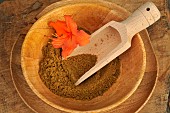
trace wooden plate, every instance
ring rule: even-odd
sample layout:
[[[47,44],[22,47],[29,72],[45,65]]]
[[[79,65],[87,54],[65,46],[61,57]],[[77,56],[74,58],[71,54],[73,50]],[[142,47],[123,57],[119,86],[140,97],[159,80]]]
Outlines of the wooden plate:
[[[29,88],[23,77],[21,69],[20,64],[16,58],[18,59],[20,55],[20,48],[22,44],[22,40],[19,39],[14,46],[13,51],[13,53],[11,57],[11,72],[14,82],[15,85],[19,93],[22,98],[30,107],[36,111],[41,112],[56,112],[60,110],[55,109],[52,107],[46,104],[38,98],[37,97]],[[155,56],[154,55],[151,47],[150,46],[148,50],[149,43],[150,44],[147,40],[145,46],[148,48],[146,48],[150,54],[147,56],[147,60],[151,60],[150,62],[147,62],[147,68],[145,72],[145,75],[141,85],[142,83],[144,86],[143,81],[149,80],[151,79],[147,77],[151,77],[152,79],[149,83],[150,85],[147,84],[147,88],[149,86],[150,86],[149,88],[150,90],[143,92],[142,95],[137,93],[139,89],[143,89],[142,88],[140,84],[140,86],[138,90],[135,93],[135,94],[122,104],[116,108],[112,111],[118,112],[119,111],[114,111],[121,109],[120,113],[122,111],[122,105],[125,109],[123,109],[127,111],[129,110],[131,111],[139,109],[141,105],[143,105],[151,93],[153,88],[155,84],[156,78],[155,74],[156,76],[157,71],[156,67],[152,67],[155,65],[149,65],[151,67],[148,67],[148,64],[151,63],[154,64],[152,63],[156,64]],[[122,10],[122,8],[116,6],[115,4],[107,3],[108,4],[114,9],[115,8],[111,6],[115,6],[116,9],[114,10],[119,10],[116,8],[120,8],[120,15],[123,15],[123,13],[128,14],[125,10]],[[141,34],[143,39],[149,39],[145,37],[148,37],[146,31]],[[127,105],[129,99],[130,99],[127,109],[123,104]],[[102,22],[105,22],[110,21],[106,19]],[[138,99],[133,100],[133,96]],[[136,100],[141,101],[136,104],[135,102],[138,101]],[[146,74],[148,74],[151,76],[146,76]],[[135,107],[133,103],[133,101],[135,103]],[[150,59],[149,58],[149,57],[153,57]],[[144,90],[146,87],[143,87]],[[61,2],[60,6],[62,4]],[[55,4],[52,5],[55,6]],[[36,101],[36,102],[34,101],[35,99]],[[35,102],[34,103],[34,104],[31,103]],[[131,107],[128,106],[132,105],[131,106]],[[125,112],[126,111],[122,112],[125,113]],[[107,15],[110,16],[112,15]],[[22,83],[22,88],[21,86]],[[100,3],[99,1],[98,3]],[[43,14],[42,12],[41,14]],[[145,40],[144,41],[145,43]],[[31,98],[33,99],[30,99]],[[45,110],[46,109],[48,110]]]

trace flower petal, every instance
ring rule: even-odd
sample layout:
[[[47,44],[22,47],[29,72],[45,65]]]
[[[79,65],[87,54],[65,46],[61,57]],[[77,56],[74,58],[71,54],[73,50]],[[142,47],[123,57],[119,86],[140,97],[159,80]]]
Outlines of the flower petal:
[[[66,39],[67,41],[67,35],[63,35],[61,36],[56,38],[52,38],[52,44],[54,48],[62,48],[62,47],[64,43]]]
[[[67,27],[66,22],[57,20],[56,22],[49,22],[49,26],[53,27],[55,30],[58,36],[60,36],[67,33],[68,28]]]
[[[67,48],[63,50],[62,51],[62,56],[65,60],[67,57],[67,56],[71,54],[74,49],[75,48]]]
[[[90,39],[90,35],[89,35],[85,32],[83,30],[79,30],[81,31],[78,31],[75,37],[76,37],[76,41],[78,45],[79,44],[81,46],[83,46],[89,43],[90,41],[89,37]]]
[[[56,39],[52,41],[52,44],[54,48],[61,48],[64,42],[65,41],[60,39]]]
[[[77,25],[73,20],[70,15],[66,15],[64,16],[65,18],[67,27],[68,27],[70,31],[68,31],[73,33],[71,34],[76,34],[78,30],[77,29]]]
[[[70,38],[70,37],[66,40],[65,41],[62,47],[62,52],[63,50],[62,56],[65,58],[72,53],[72,52],[77,46],[77,44],[75,38]]]
[[[65,41],[64,46],[70,48],[76,48],[77,47],[77,43],[76,42],[75,37],[71,38],[70,38]]]

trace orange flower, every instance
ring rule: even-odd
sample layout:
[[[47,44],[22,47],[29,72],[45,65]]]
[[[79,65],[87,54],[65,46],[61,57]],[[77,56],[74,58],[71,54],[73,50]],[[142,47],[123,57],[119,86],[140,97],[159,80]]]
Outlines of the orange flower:
[[[58,20],[55,22],[49,22],[49,26],[53,27],[55,29],[57,36],[57,38],[53,38],[52,40],[52,44],[54,48],[62,48],[62,57],[66,58],[67,56],[71,54],[73,50],[78,46],[76,45],[83,46],[89,43],[90,41],[89,42],[90,35],[89,35],[82,30],[78,30],[77,28],[77,24],[72,20],[71,16],[67,15],[64,16],[65,20],[66,21],[62,21]]]

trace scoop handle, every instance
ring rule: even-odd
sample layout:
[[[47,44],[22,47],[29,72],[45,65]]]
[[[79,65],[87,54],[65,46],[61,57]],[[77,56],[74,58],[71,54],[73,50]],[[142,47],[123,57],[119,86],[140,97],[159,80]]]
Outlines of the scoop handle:
[[[127,34],[130,39],[132,39],[133,36],[137,33],[148,27],[154,23],[159,19],[161,15],[159,10],[158,9],[154,4],[155,3],[149,2],[147,2],[141,6],[130,16],[125,20],[120,23],[126,24],[125,25],[127,29]]]

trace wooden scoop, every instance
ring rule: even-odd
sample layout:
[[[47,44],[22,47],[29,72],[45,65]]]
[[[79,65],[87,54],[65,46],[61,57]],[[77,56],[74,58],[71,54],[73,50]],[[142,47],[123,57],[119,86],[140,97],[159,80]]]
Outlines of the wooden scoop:
[[[118,56],[124,52],[129,48],[131,47],[131,42],[132,38],[135,34],[148,27],[158,20],[160,17],[160,13],[156,6],[151,2],[147,2],[136,10],[132,15],[125,20],[121,22],[118,22],[112,21],[106,24],[96,31],[91,35],[90,43],[88,45],[81,47],[76,48],[70,56],[74,56],[80,54],[90,54],[97,55],[97,59],[98,58],[95,66],[93,67],[82,76],[75,84],[77,86],[93,74],[99,70],[110,62]]]

